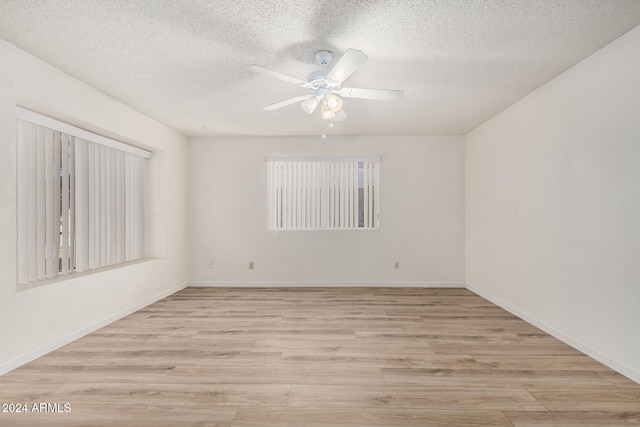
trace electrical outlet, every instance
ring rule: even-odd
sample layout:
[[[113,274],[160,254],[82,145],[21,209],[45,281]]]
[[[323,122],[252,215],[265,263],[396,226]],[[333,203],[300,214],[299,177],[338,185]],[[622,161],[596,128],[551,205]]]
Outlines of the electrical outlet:
[[[399,269],[400,268],[400,264],[397,260],[395,263],[395,269]]]
[[[214,267],[214,261],[213,259],[207,262],[207,268],[209,269],[213,269]]]
[[[252,270],[254,269],[254,263],[255,262],[251,261],[249,263],[249,269]]]

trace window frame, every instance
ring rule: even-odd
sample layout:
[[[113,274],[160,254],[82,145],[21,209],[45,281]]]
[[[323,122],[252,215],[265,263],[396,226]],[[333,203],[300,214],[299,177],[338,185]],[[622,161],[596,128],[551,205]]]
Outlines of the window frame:
[[[268,216],[268,229],[277,231],[302,230],[310,231],[323,230],[374,230],[379,228],[380,182],[381,156],[268,156],[264,158],[267,166]]]
[[[105,267],[113,267],[144,259],[145,198],[145,160],[152,157],[152,152],[91,132],[20,107],[16,107],[17,173],[17,283],[19,288],[38,286],[68,278],[80,273],[98,271]],[[98,232],[105,233],[92,222],[97,208],[94,202],[99,198],[106,201],[107,218],[111,221],[103,238],[118,242],[118,248],[114,248],[115,243],[109,243],[108,249],[113,256],[108,256],[108,262],[97,260],[90,253],[98,244],[93,240]],[[132,239],[132,243],[123,241],[123,235]],[[125,231],[125,223],[134,226]],[[91,187],[95,183],[102,186]]]

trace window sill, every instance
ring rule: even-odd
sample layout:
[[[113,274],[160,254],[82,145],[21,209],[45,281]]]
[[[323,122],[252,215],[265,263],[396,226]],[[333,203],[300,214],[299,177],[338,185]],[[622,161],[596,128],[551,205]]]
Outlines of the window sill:
[[[141,259],[113,265],[97,269],[89,270],[84,272],[65,274],[67,275],[60,275],[54,278],[47,279],[26,283],[17,283],[16,290],[20,292],[52,284],[86,277],[105,272],[119,269],[159,259],[154,257],[146,257]]]

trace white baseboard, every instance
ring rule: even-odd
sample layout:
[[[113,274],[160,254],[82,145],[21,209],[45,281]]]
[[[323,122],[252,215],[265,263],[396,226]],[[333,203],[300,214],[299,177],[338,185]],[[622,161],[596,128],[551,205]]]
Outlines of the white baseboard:
[[[408,287],[423,288],[464,288],[465,284],[461,282],[388,282],[380,281],[374,282],[352,281],[300,281],[282,282],[276,281],[270,282],[258,281],[252,282],[230,281],[190,281],[187,286],[194,287],[235,287],[239,288],[260,287],[286,288],[305,287],[385,287],[404,288]]]
[[[529,323],[578,350],[598,361],[630,379],[640,384],[640,372],[593,348],[575,339],[539,320],[532,317],[504,302],[485,293],[471,286],[466,285],[467,289],[471,291]]]
[[[172,294],[185,288],[188,283],[183,283],[150,298],[140,303],[134,305],[122,311],[102,320],[68,335],[28,352],[20,356],[0,364],[0,375],[7,373],[50,352],[70,343],[111,323],[135,312]]]

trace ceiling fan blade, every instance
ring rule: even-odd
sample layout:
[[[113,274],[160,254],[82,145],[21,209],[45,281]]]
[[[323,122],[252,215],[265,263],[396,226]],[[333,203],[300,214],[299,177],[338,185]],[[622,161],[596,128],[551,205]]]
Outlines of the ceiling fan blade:
[[[341,83],[354,73],[369,57],[361,51],[352,49],[348,49],[327,75],[328,78],[337,82]]]
[[[342,121],[347,119],[347,116],[343,109],[340,109],[339,111],[335,113],[335,118],[334,116],[333,121]]]
[[[303,87],[311,87],[306,81],[277,72],[263,67],[258,65],[248,65],[247,69],[254,72],[272,77]]]
[[[272,111],[278,109],[282,108],[286,106],[294,104],[305,100],[315,95],[311,94],[308,94],[310,95],[301,95],[291,98],[263,107],[264,110]]]
[[[340,96],[347,98],[355,98],[388,101],[393,101],[401,99],[403,96],[403,91],[399,90],[376,89],[356,88],[342,88],[339,92]]]

